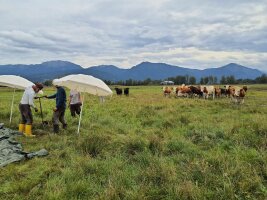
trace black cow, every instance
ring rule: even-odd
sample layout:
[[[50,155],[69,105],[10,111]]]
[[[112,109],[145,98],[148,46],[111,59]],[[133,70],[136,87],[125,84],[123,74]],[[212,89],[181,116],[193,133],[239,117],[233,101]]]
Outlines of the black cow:
[[[122,95],[122,89],[116,87],[115,89],[116,91],[117,96],[118,95]]]
[[[221,91],[221,95],[223,95],[229,97],[230,95],[229,89],[221,88],[220,87]]]
[[[128,96],[129,94],[129,88],[124,88],[124,95]]]

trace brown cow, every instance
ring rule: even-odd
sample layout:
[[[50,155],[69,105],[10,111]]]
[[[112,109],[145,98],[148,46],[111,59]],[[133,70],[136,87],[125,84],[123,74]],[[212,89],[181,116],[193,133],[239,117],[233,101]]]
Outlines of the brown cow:
[[[170,97],[173,89],[172,87],[163,87],[163,93],[166,98],[167,96]]]
[[[238,86],[228,86],[228,90],[231,98],[233,102],[240,104],[243,104],[244,102],[244,98],[246,94],[247,89],[248,90],[247,86],[243,86],[242,88]]]
[[[178,86],[176,89],[176,96],[179,97],[187,97],[191,94],[191,90],[190,87],[186,86],[184,85],[186,84],[182,84],[182,86]]]
[[[215,87],[215,97],[219,98],[220,96],[221,98],[221,89],[219,87]]]

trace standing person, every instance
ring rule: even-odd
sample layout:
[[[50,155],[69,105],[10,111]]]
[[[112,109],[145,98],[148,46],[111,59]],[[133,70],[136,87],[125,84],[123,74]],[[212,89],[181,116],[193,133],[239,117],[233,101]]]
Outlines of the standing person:
[[[81,100],[81,96],[80,92],[79,92],[76,90],[70,90],[69,101],[69,105],[72,118],[73,116],[74,118],[76,114],[79,115],[80,115],[81,109],[81,104],[82,106]]]
[[[21,114],[21,122],[19,125],[19,132],[25,133],[24,134],[24,135],[29,137],[33,137],[36,135],[32,135],[32,128],[33,118],[31,110],[31,106],[35,111],[36,112],[38,112],[37,106],[36,108],[33,101],[37,93],[43,89],[43,85],[41,83],[37,83],[34,85],[30,86],[26,88],[24,92],[21,100],[19,105],[19,109]]]
[[[66,101],[66,93],[64,88],[60,86],[56,85],[55,86],[57,90],[57,91],[54,95],[48,96],[44,96],[49,99],[53,99],[56,98],[56,107],[52,110],[54,111],[52,119],[53,125],[54,134],[59,132],[59,121],[61,122],[64,129],[68,128],[67,127],[67,123],[66,125],[65,119]]]

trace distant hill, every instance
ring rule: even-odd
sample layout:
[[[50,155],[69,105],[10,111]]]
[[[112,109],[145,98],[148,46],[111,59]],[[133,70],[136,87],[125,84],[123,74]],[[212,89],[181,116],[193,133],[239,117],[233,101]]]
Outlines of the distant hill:
[[[166,64],[164,63],[156,63],[144,62],[140,64],[129,69],[128,74],[127,74],[129,78],[131,78],[135,80],[143,80],[147,78],[156,79],[154,80],[164,79],[168,77],[173,77],[179,75],[193,75],[198,70],[192,69],[184,68]]]
[[[259,70],[246,67],[238,64],[232,63],[229,64],[218,68],[211,68],[203,70],[201,73],[202,77],[203,75],[207,76],[211,75],[216,76],[219,78],[223,76],[225,76],[234,75],[236,79],[247,79],[245,78],[254,79],[262,75],[264,73],[260,71]]]
[[[82,67],[73,63],[64,61],[48,61],[50,62],[45,62],[41,64],[23,65],[20,64],[16,65],[0,65],[0,75],[18,75],[28,79],[28,80],[35,81],[42,81],[49,80],[67,75],[74,73],[82,73],[83,69]]]
[[[117,81],[122,80],[126,80],[128,79],[124,79],[126,72],[127,74],[128,69],[122,69],[112,65],[101,65],[99,66],[90,67],[85,69],[84,70],[83,74],[89,74],[96,77],[101,79],[104,80]]]
[[[185,68],[166,64],[164,63],[157,63],[143,62],[129,69],[122,69],[112,65],[105,65],[95,66],[87,68],[83,68],[79,65],[70,62],[64,61],[50,61],[39,64],[25,65],[0,65],[0,75],[19,75],[28,79],[32,81],[42,81],[49,80],[61,77],[66,75],[84,73],[82,74],[92,75],[103,80],[115,81],[132,79],[135,80],[144,80],[148,78],[155,80],[161,80],[165,79],[169,77],[174,77],[180,75],[185,76],[183,75],[195,76],[198,81],[201,77],[210,76],[215,76],[219,79],[223,76],[228,76],[232,75],[236,77],[236,79],[254,79],[264,74],[261,71],[243,66],[233,63],[217,68],[210,68],[202,70]]]

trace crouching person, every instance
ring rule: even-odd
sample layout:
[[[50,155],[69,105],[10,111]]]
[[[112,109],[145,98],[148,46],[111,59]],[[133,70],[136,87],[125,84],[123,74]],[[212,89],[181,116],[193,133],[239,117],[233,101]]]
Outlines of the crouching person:
[[[53,95],[49,96],[45,96],[46,98],[51,99],[56,99],[56,106],[53,110],[53,112],[54,110],[52,119],[53,125],[53,129],[54,133],[59,133],[59,122],[63,123],[62,124],[62,126],[65,130],[67,128],[67,124],[65,120],[66,101],[66,93],[64,88],[60,86],[56,85],[57,92]]]
[[[28,137],[32,137],[36,136],[32,134],[32,128],[33,118],[31,110],[32,107],[35,111],[35,112],[39,112],[38,111],[37,107],[35,107],[34,102],[34,98],[39,91],[43,89],[43,85],[41,83],[37,83],[34,85],[30,86],[26,88],[24,92],[21,100],[19,105],[19,109],[21,114],[21,122],[19,125],[19,132],[23,133],[23,134]]]

